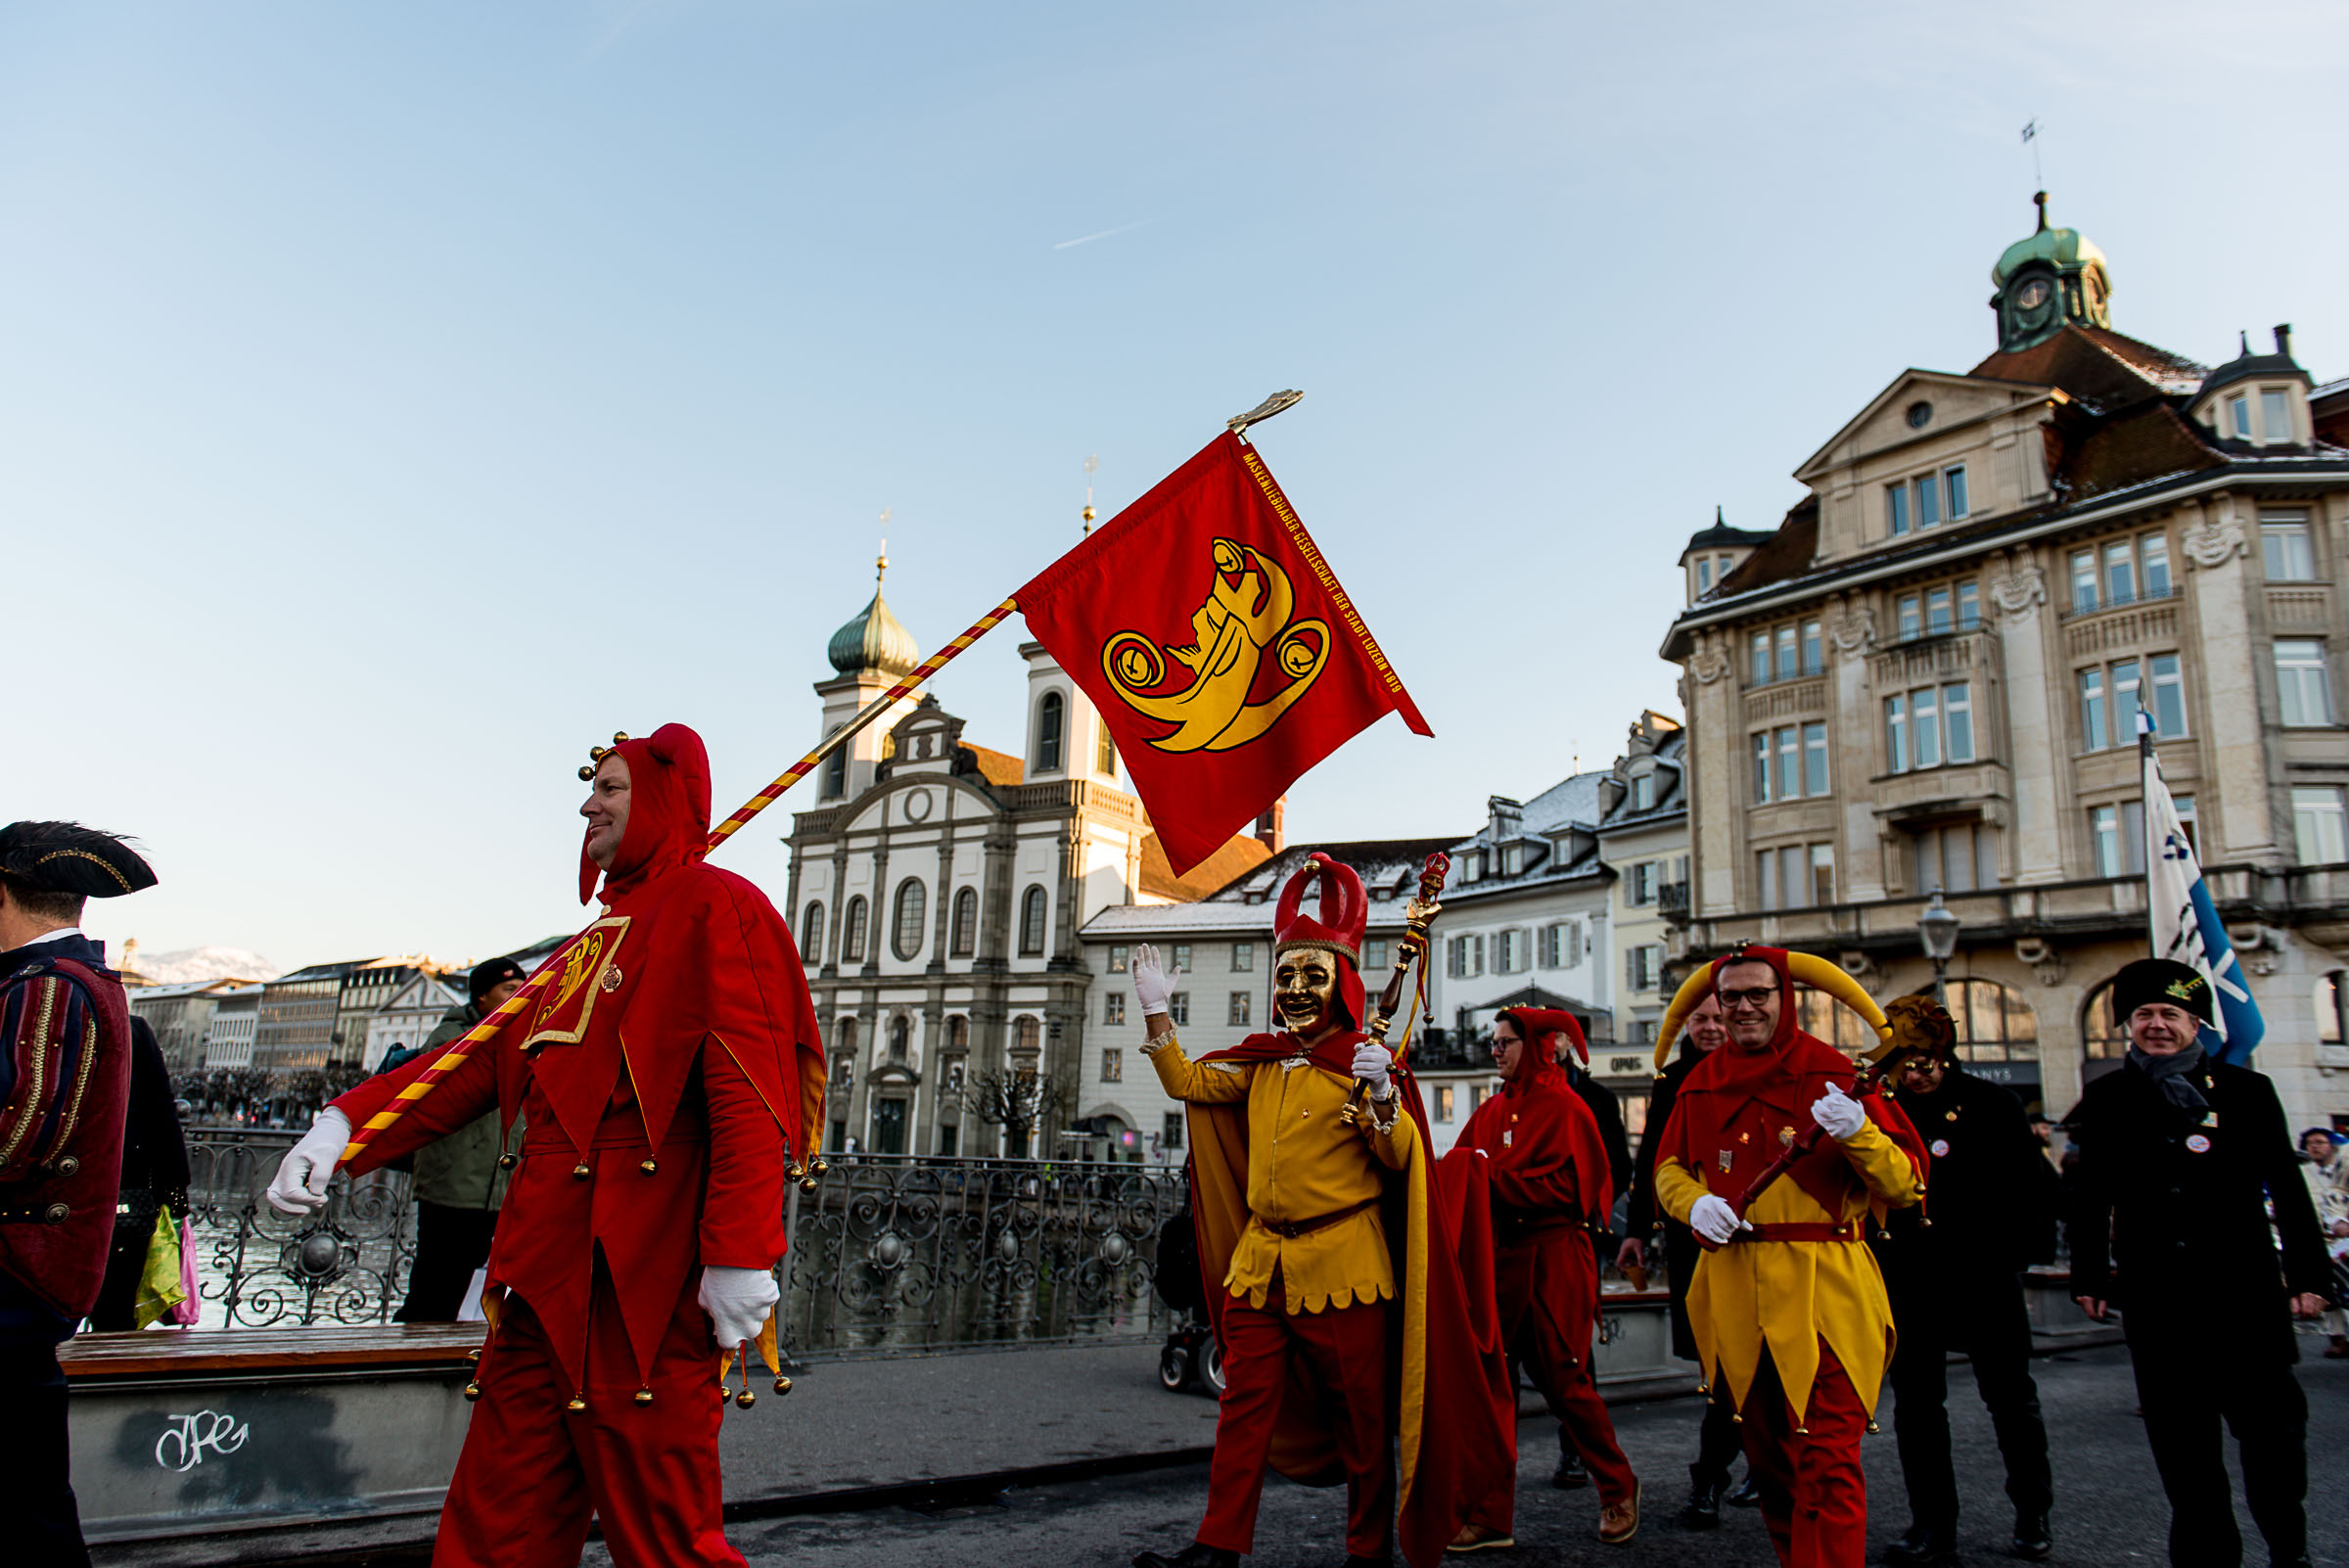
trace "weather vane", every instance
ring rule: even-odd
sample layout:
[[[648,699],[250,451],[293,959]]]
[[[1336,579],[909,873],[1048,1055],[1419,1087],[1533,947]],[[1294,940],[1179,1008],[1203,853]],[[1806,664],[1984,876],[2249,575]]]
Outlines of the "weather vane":
[[[1090,530],[1096,515],[1093,499],[1092,476],[1098,471],[1099,463],[1098,455],[1088,455],[1082,465],[1086,478],[1085,502],[1082,513],[1083,533],[1089,536]]]
[[[2034,161],[2035,187],[2045,189],[2045,182],[2041,164],[2041,152],[2037,142],[2042,130],[2035,115],[2022,129],[2020,134],[2022,142],[2030,147]]]

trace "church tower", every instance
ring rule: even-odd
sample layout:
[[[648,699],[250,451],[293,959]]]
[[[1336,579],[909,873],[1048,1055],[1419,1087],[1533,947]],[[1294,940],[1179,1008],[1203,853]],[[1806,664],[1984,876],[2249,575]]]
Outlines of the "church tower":
[[[2009,353],[2027,349],[2054,336],[2067,322],[2109,329],[2110,284],[2106,260],[2100,250],[2074,229],[2050,227],[2047,192],[2036,193],[2038,231],[2008,247],[1991,271],[1996,292],[1989,302],[1998,319],[2000,351]]]
[[[876,561],[876,592],[866,607],[832,635],[826,652],[836,675],[813,686],[822,703],[820,736],[831,736],[866,705],[917,667],[921,658],[913,636],[887,607],[880,586],[890,561],[884,552]],[[833,805],[854,798],[872,785],[879,762],[885,761],[892,729],[915,705],[909,696],[823,761],[818,770],[818,802]]]

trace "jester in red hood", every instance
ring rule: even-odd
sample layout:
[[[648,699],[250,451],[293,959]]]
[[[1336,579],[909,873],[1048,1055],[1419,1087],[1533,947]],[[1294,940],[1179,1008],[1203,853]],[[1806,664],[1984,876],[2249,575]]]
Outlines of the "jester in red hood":
[[[1653,1179],[1658,1203],[1705,1245],[1686,1303],[1706,1377],[1725,1383],[1738,1410],[1751,1472],[1761,1480],[1765,1520],[1781,1563],[1841,1568],[1865,1560],[1865,1502],[1858,1441],[1869,1424],[1895,1339],[1888,1298],[1874,1258],[1862,1239],[1865,1221],[1922,1199],[1926,1163],[1918,1137],[1901,1111],[1878,1095],[1851,1098],[1853,1060],[1797,1027],[1796,979],[1882,1017],[1834,964],[1773,948],[1740,946],[1689,980],[1666,1016],[1659,1057],[1683,1014],[1710,993],[1722,1006],[1729,1038],[1688,1072],[1660,1139]],[[1823,1135],[1785,1175],[1746,1201],[1754,1178],[1815,1125]]]
[[[1410,1075],[1360,1029],[1367,1014],[1359,959],[1369,905],[1355,871],[1316,853],[1283,889],[1274,925],[1275,1004],[1282,1028],[1191,1061],[1174,1036],[1166,975],[1153,948],[1136,947],[1131,971],[1150,1041],[1144,1047],[1168,1094],[1187,1104],[1198,1253],[1226,1372],[1204,1518],[1193,1542],[1171,1559],[1151,1550],[1135,1557],[1136,1568],[1230,1568],[1250,1549],[1267,1466],[1307,1485],[1348,1484],[1347,1563],[1389,1564],[1397,1532],[1397,1477],[1390,1447],[1401,1443],[1401,1544],[1409,1562],[1431,1568],[1474,1503],[1513,1466],[1513,1447],[1497,1411],[1504,1379],[1488,1288],[1479,1300],[1462,1282],[1463,1252],[1490,1275],[1484,1208],[1438,1191],[1420,1094]],[[1302,912],[1303,893],[1320,880],[1319,918]],[[1359,1081],[1365,1091],[1357,1116],[1347,1114]]]
[[[496,1111],[528,1126],[487,1267],[484,1305],[493,1326],[475,1380],[480,1391],[435,1545],[436,1568],[576,1563],[592,1512],[622,1566],[742,1564],[721,1533],[715,1358],[758,1333],[775,1299],[787,1165],[816,1152],[825,1076],[812,1007],[793,940],[764,895],[742,877],[705,864],[711,795],[707,752],[694,730],[670,725],[595,752],[579,884],[583,903],[602,881],[600,918],[553,959],[555,979],[485,1046],[477,1047],[351,1161],[360,1175]],[[435,1060],[435,1052],[336,1099],[282,1166],[269,1197],[289,1213],[318,1208],[349,1130],[392,1103]]]
[[[1448,1177],[1460,1167],[1489,1183],[1497,1318],[1511,1360],[1525,1367],[1595,1480],[1601,1505],[1598,1540],[1609,1545],[1627,1545],[1639,1527],[1639,1489],[1595,1386],[1590,1359],[1600,1292],[1594,1233],[1604,1233],[1612,1204],[1610,1164],[1598,1122],[1556,1057],[1560,1040],[1588,1063],[1589,1047],[1575,1015],[1561,1009],[1510,1008],[1496,1016],[1493,1052],[1503,1088],[1477,1108],[1443,1163]],[[1454,1552],[1513,1545],[1514,1466],[1483,1500],[1451,1543]],[[1515,1388],[1505,1389],[1505,1417],[1514,1430]]]

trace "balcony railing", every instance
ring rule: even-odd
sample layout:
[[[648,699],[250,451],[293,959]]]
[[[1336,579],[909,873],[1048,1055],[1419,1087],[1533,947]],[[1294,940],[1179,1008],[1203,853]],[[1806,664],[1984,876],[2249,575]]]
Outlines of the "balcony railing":
[[[1052,1341],[1150,1341],[1164,1335],[1169,1311],[1153,1292],[1159,1230],[1185,1201],[1181,1169],[1128,1164],[838,1155],[812,1194],[790,1189],[778,1327],[785,1349],[800,1360]],[[416,1249],[409,1176],[392,1171],[334,1179],[326,1209],[299,1219],[280,1214],[261,1195],[296,1132],[199,1129],[190,1130],[191,1213],[203,1328],[371,1324],[391,1321],[404,1298]]]

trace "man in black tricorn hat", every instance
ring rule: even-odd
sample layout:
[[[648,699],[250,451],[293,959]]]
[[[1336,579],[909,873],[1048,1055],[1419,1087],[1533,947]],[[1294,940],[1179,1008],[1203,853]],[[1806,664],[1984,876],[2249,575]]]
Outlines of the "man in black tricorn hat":
[[[2051,1555],[2052,1480],[2046,1428],[2030,1368],[2032,1339],[2021,1272],[2053,1256],[2057,1179],[2016,1096],[1957,1062],[1955,1019],[1940,1003],[1920,994],[1896,1001],[1922,1045],[1902,1056],[1889,1088],[1932,1156],[1926,1203],[1890,1213],[1874,1243],[1900,1339],[1889,1372],[1898,1448],[1911,1517],[1911,1529],[1884,1551],[1888,1564],[1956,1563],[1958,1503],[1948,1412],[1948,1352],[1966,1354],[2004,1461],[2006,1492],[2015,1511],[2010,1555],[2035,1562]]]
[[[2210,1063],[2199,1037],[2215,1016],[2210,981],[2188,964],[2147,958],[2125,966],[2112,981],[2112,1003],[2131,1039],[2124,1067],[2091,1084],[2066,1121],[2076,1153],[2070,1221],[2073,1292],[2091,1319],[2121,1310],[2148,1439],[2172,1509],[2170,1562],[2198,1568],[2237,1568],[2242,1552],[2223,1454],[2221,1420],[2237,1438],[2247,1506],[2278,1568],[2306,1563],[2306,1399],[2290,1368],[2298,1358],[2291,1318],[2316,1318],[2327,1305],[2329,1278],[2322,1238],[2278,1096],[2267,1078],[2247,1068]],[[2267,1219],[2271,1202],[2281,1246],[2280,1268]]]
[[[113,1234],[130,1072],[128,1013],[119,980],[78,926],[85,899],[134,893],[157,880],[145,862],[114,836],[65,822],[18,822],[0,830],[0,1514],[10,1531],[10,1562],[31,1568],[88,1564],[69,1480],[66,1385],[55,1351],[97,1301]]]

